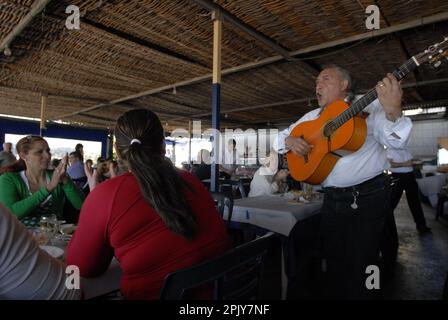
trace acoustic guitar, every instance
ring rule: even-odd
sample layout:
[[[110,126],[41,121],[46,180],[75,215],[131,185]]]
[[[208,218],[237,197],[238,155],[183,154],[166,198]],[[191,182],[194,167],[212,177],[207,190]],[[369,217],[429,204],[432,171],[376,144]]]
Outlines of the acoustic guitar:
[[[293,178],[310,184],[319,184],[324,181],[340,158],[340,153],[348,154],[357,151],[364,143],[367,131],[366,121],[361,112],[365,108],[378,97],[374,87],[360,99],[350,105],[342,100],[338,100],[328,105],[317,119],[300,123],[291,131],[290,136],[300,137],[313,147],[307,156],[299,156],[291,152],[287,152],[287,160],[289,169]],[[437,67],[441,64],[442,57],[448,59],[448,36],[443,41],[431,46],[423,52],[412,57],[392,73],[395,77],[399,81],[421,64],[430,63]]]

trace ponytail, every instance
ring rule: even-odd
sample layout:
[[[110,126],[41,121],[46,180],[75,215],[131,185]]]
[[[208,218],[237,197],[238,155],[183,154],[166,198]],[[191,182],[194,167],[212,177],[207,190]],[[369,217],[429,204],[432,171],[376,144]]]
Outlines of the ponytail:
[[[170,230],[183,237],[190,240],[196,235],[197,225],[190,206],[185,197],[185,191],[191,190],[190,186],[184,181],[170,160],[166,158],[162,152],[164,143],[163,129],[157,116],[152,112],[146,109],[130,110],[118,119],[115,131],[117,151],[123,159],[127,161],[129,168],[136,178],[140,187],[143,196],[147,203],[152,206]]]

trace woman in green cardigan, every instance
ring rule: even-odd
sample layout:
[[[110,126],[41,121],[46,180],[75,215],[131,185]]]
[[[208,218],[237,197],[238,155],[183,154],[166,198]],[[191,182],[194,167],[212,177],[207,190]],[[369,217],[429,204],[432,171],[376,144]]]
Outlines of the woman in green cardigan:
[[[61,162],[53,171],[47,169],[51,159],[50,149],[45,139],[39,136],[30,135],[19,140],[16,147],[20,158],[17,162],[7,167],[1,169],[1,173],[6,172],[0,176],[0,203],[2,203],[8,208],[27,226],[33,226],[38,225],[41,215],[56,214],[60,219],[62,217],[65,198],[67,198],[76,209],[80,209],[84,200],[84,195],[73,183],[66,173],[67,161],[67,155],[63,158]]]

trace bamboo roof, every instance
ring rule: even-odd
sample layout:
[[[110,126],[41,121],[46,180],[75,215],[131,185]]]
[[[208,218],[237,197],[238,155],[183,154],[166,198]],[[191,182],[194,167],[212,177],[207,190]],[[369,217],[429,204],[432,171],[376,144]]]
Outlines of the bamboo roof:
[[[124,112],[132,108],[141,107],[149,108],[157,112],[168,130],[178,127],[188,127],[189,120],[202,120],[205,125],[209,125],[211,116],[211,86],[213,25],[210,12],[194,0],[144,0],[108,1],[54,0],[49,3],[11,43],[11,57],[0,53],[0,114],[40,118],[40,93],[49,94],[46,119],[99,128],[112,128],[116,119]],[[315,79],[324,64],[335,63],[349,70],[361,91],[370,89],[388,72],[392,71],[412,56],[448,35],[448,1],[401,0],[376,2],[381,12],[381,30],[403,25],[402,30],[352,41],[350,37],[367,34],[365,9],[373,1],[361,0],[327,0],[317,1],[295,0],[219,0],[214,2],[229,14],[268,39],[276,46],[293,55],[287,60],[272,47],[224,19],[222,45],[222,69],[227,71],[222,75],[221,98],[221,126],[226,127],[255,128],[277,123],[290,123],[317,105],[314,96]],[[422,66],[404,80],[404,102],[408,104],[448,99],[448,63],[436,69],[428,65]],[[40,0],[0,0],[0,44]],[[65,11],[68,5],[78,6],[81,13],[81,30],[67,30],[65,23],[68,15]],[[435,22],[407,27],[406,24],[439,15],[444,16]]]

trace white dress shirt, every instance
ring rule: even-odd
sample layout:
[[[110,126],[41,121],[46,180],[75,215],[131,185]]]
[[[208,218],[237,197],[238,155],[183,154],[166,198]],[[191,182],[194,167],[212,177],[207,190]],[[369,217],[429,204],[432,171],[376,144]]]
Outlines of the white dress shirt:
[[[227,148],[224,152],[224,156],[223,158],[222,165],[223,167],[228,169],[232,169],[236,168],[237,165],[241,164],[240,158],[241,156],[236,150],[228,151]]]
[[[413,158],[411,153],[406,149],[405,148],[401,149],[388,148],[387,151],[387,158],[392,160],[394,162],[398,163],[402,163],[412,159]],[[396,168],[391,167],[389,170],[392,172],[397,173],[406,173],[414,171],[412,166],[406,166],[404,167],[394,167]]]
[[[260,167],[255,173],[252,180],[250,184],[250,191],[248,197],[264,196],[268,196],[272,195],[277,192],[278,192],[279,188],[278,184],[274,180],[274,175],[264,173],[262,169],[267,169],[264,167]]]
[[[368,106],[363,110],[369,114],[366,120],[367,126],[367,134],[366,139],[362,147],[358,150],[339,159],[331,172],[322,183],[322,187],[346,187],[362,183],[378,175],[390,167],[389,163],[387,159],[385,146],[393,148],[403,148],[407,144],[412,127],[412,123],[409,118],[402,116],[394,122],[388,120],[378,98]],[[319,116],[320,108],[309,112],[288,128],[279,133],[278,137],[274,140],[273,147],[277,152],[282,153],[289,151],[285,146],[285,140],[290,134],[293,128],[302,122],[317,119]],[[399,138],[395,137],[394,132]]]

